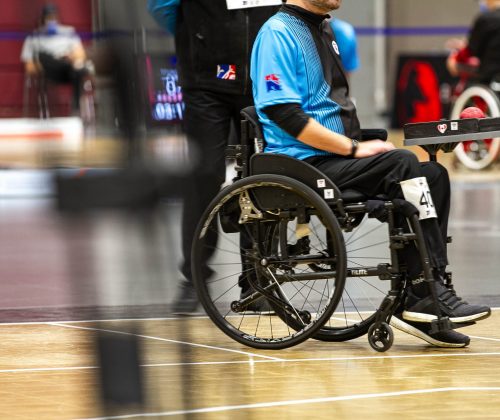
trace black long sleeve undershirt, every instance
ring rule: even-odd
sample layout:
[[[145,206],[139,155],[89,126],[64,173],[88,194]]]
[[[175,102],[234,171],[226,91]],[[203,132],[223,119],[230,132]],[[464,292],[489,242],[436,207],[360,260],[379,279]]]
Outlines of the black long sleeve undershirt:
[[[283,104],[273,105],[263,108],[263,112],[267,115],[269,119],[277,124],[279,128],[280,128],[295,138],[300,134],[307,124],[310,118],[302,109],[299,104],[293,103]]]

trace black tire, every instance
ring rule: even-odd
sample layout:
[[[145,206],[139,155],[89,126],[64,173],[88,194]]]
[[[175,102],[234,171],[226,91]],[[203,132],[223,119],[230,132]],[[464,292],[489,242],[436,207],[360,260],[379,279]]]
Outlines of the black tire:
[[[210,319],[226,334],[234,340],[251,347],[263,349],[282,349],[299,344],[314,334],[331,316],[341,297],[346,275],[346,255],[342,232],[335,216],[323,199],[309,187],[293,179],[277,175],[257,175],[242,179],[221,191],[206,210],[196,230],[192,251],[192,266],[193,280],[201,302]],[[320,252],[312,248],[311,252],[293,252],[294,243],[277,246],[274,240],[280,222],[283,232],[300,218],[302,223],[305,216],[308,224],[317,223],[318,231],[313,234],[322,248]],[[304,261],[311,259],[324,261],[332,267],[328,275],[314,273]],[[251,285],[244,301],[240,294],[242,279],[247,288]],[[242,216],[242,205],[239,201],[249,198],[245,205],[248,210]],[[320,242],[325,237],[331,238],[328,247]],[[312,281],[304,278],[308,275],[316,278]],[[246,213],[247,217],[243,223],[239,222]],[[273,310],[277,316],[270,314],[269,309]],[[252,217],[260,211],[261,216]],[[284,254],[280,247],[287,248]]]
[[[384,352],[388,350],[392,347],[394,340],[394,334],[392,329],[387,323],[383,322],[376,328],[376,324],[372,324],[368,330],[368,340],[371,347],[375,350],[379,352]]]
[[[355,339],[367,334],[368,330],[375,320],[375,312],[385,297],[390,287],[390,281],[383,282],[377,277],[368,277],[361,274],[357,276],[347,276],[341,300],[332,316],[314,336],[314,338],[322,341],[339,342]],[[353,231],[344,234],[346,247],[348,272],[369,265],[376,265],[390,262],[389,242],[386,224],[374,219],[365,218]]]

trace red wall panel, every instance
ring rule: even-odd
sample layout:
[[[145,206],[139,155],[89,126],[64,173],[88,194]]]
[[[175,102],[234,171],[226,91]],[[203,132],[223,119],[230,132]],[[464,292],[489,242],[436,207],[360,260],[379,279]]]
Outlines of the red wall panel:
[[[0,73],[0,87],[1,91],[0,100],[0,117],[7,117],[20,116],[22,112],[23,102],[24,73],[17,70],[2,70]]]

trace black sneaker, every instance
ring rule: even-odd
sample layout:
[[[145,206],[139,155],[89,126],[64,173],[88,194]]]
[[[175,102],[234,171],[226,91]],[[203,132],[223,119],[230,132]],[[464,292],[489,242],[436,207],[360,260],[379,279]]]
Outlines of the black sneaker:
[[[430,324],[418,322],[407,321],[403,321],[400,314],[394,314],[391,318],[390,325],[399,330],[414,336],[423,340],[434,346],[446,348],[459,348],[466,347],[470,342],[470,337],[452,330],[443,331],[436,333],[430,333],[431,328]]]
[[[440,282],[435,282],[439,306],[443,316],[448,316],[451,322],[456,323],[462,323],[481,320],[487,318],[491,313],[490,307],[479,305],[470,305],[457,296],[455,291],[446,287]],[[431,296],[420,298],[415,295],[409,290],[403,313],[403,318],[408,321],[430,323],[437,318],[434,301]]]
[[[182,281],[179,286],[179,292],[177,297],[172,307],[172,313],[179,315],[189,315],[195,313],[199,303],[196,291],[192,283],[187,281]]]

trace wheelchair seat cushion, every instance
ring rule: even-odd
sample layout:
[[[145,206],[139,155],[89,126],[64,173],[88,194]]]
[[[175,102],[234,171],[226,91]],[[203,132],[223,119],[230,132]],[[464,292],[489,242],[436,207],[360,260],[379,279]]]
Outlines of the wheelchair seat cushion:
[[[367,196],[360,192],[352,189],[349,189],[341,191],[341,197],[345,204],[346,203],[350,203],[363,202],[367,200],[368,198]]]

